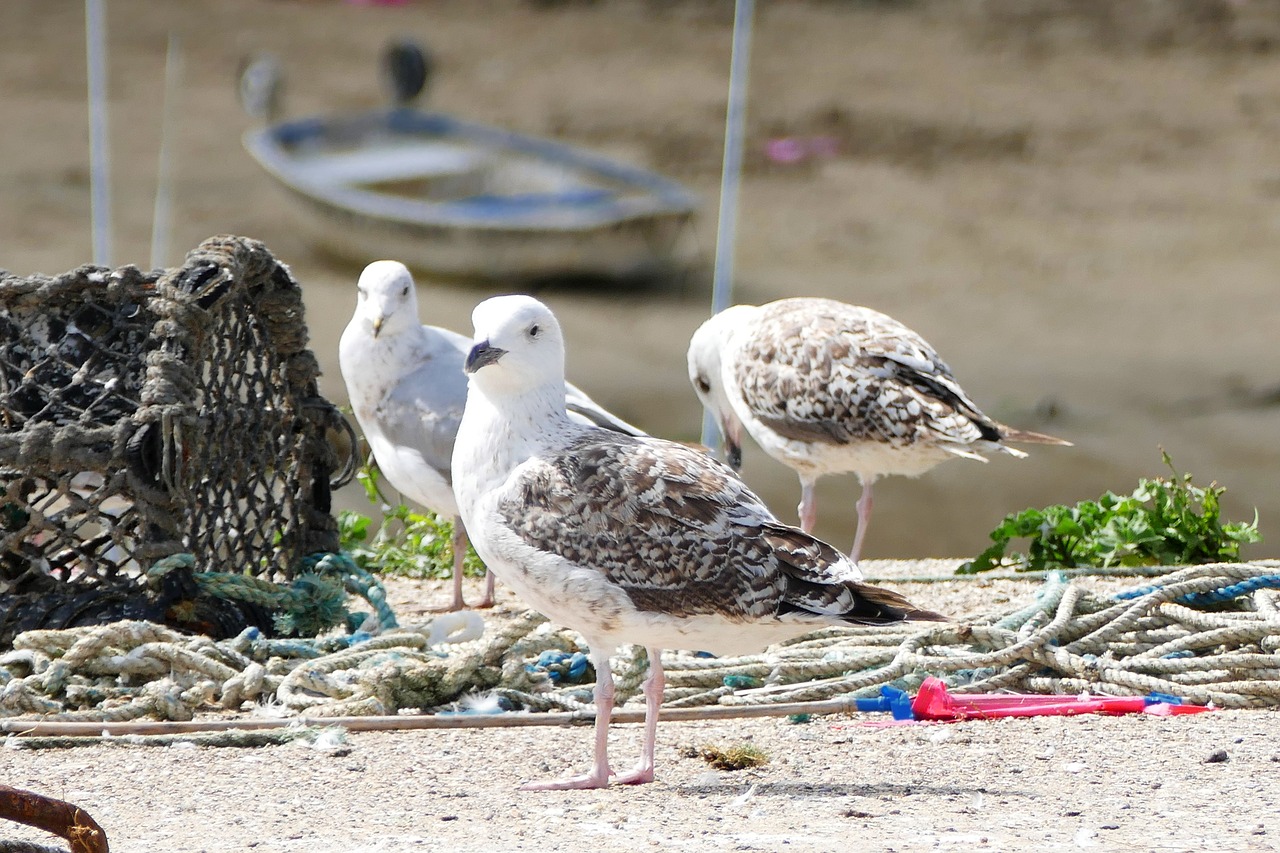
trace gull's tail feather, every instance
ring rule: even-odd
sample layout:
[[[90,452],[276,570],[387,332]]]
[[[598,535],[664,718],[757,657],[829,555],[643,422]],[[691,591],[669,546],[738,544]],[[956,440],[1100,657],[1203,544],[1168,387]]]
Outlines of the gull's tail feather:
[[[1063,446],[1075,446],[1070,441],[1045,434],[1027,430],[1022,430],[1004,425],[1000,425],[1000,440],[1011,442],[1041,444]]]
[[[900,594],[888,589],[859,582],[851,582],[850,586],[854,592],[857,602],[854,608],[842,616],[843,620],[856,624],[876,625],[891,624],[904,621],[949,621],[946,617],[938,613],[917,607]]]

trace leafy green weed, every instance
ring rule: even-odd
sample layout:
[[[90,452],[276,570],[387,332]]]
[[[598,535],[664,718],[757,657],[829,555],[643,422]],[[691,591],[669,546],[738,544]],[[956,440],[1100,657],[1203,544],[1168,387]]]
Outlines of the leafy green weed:
[[[1015,563],[1020,570],[1098,566],[1174,565],[1238,561],[1241,545],[1260,542],[1256,513],[1252,523],[1221,521],[1219,500],[1225,489],[1212,483],[1206,487],[1193,486],[1191,475],[1178,473],[1167,453],[1161,450],[1162,460],[1172,473],[1172,478],[1141,479],[1137,488],[1129,495],[1104,494],[1096,501],[1083,501],[1073,506],[1057,505],[1039,509],[1028,509],[1007,516],[990,535],[994,545],[957,569],[958,574],[973,574]],[[1011,540],[1029,537],[1027,553],[1005,558]]]
[[[385,499],[380,489],[378,469],[371,465],[366,465],[356,474],[370,503],[380,507],[384,520],[374,533],[374,522],[370,517],[350,510],[340,512],[338,518],[341,547],[351,555],[356,564],[368,571],[414,578],[438,579],[451,576],[453,561],[451,545],[452,524],[428,512],[419,512],[402,503],[393,504]],[[485,566],[469,546],[464,565],[464,574],[471,576],[483,575]]]

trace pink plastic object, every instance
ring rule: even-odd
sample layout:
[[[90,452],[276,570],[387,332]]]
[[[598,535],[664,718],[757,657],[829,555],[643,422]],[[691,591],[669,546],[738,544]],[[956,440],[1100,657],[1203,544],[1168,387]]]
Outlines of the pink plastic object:
[[[813,159],[831,159],[839,155],[839,141],[833,136],[821,135],[808,137],[780,137],[767,140],[764,146],[765,156],[772,162],[784,165],[790,165]]]
[[[911,706],[915,718],[921,720],[952,720],[1039,716],[1063,716],[1093,713],[1111,714],[1146,713],[1164,716],[1204,712],[1212,708],[1190,705],[1151,704],[1146,697],[1093,697],[1085,698],[1066,696],[978,694],[972,695],[950,695],[943,681],[933,676],[925,679]]]

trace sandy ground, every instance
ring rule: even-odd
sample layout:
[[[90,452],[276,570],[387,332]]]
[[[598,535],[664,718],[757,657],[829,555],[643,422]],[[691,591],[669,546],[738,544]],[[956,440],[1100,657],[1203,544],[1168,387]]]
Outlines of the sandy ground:
[[[895,315],[932,340],[992,416],[1075,440],[1076,449],[1037,449],[1030,460],[947,465],[921,479],[881,484],[869,556],[973,555],[1004,512],[1130,488],[1139,476],[1159,473],[1159,444],[1185,469],[1229,485],[1227,513],[1244,518],[1257,506],[1274,555],[1280,529],[1275,270],[1280,269],[1280,62],[1276,5],[1267,2],[1150,4],[973,2],[776,2],[761,4],[752,63],[749,159],[741,201],[736,298],[750,302],[808,293],[863,303]],[[517,782],[583,766],[590,750],[584,729],[352,735],[341,750],[277,747],[253,750],[108,748],[0,753],[0,781],[77,801],[97,817],[119,851],[504,850],[1268,850],[1280,848],[1280,716],[1231,712],[1176,719],[1098,718],[882,729],[850,719],[664,725],[656,785],[591,793],[521,795]],[[359,266],[334,262],[291,226],[289,206],[242,151],[234,72],[247,51],[270,48],[286,61],[292,115],[378,104],[375,56],[388,37],[407,32],[430,42],[441,59],[435,105],[477,119],[586,144],[673,174],[707,199],[697,238],[711,258],[730,32],[728,3],[694,0],[533,3],[514,0],[420,0],[397,8],[281,0],[109,1],[115,262],[148,265],[166,35],[180,36],[185,69],[173,143],[175,212],[167,264],[211,234],[233,231],[262,239],[302,280],[326,395],[344,401],[335,355]],[[0,268],[57,273],[90,260],[82,5],[41,0],[3,0],[0,20]],[[679,283],[646,292],[553,288],[541,292],[565,322],[572,378],[621,415],[663,436],[694,439],[701,418],[684,374],[684,342],[708,311],[706,269]],[[464,330],[475,302],[506,287],[420,280],[424,320]],[[764,139],[783,134],[837,136],[839,156],[794,167],[770,166],[759,153]],[[715,773],[680,747],[750,739],[772,757],[764,769]],[[793,475],[749,446],[745,477],[787,519],[798,493]],[[1031,590],[952,584],[908,593],[955,616],[974,607],[973,595],[1014,602]],[[848,546],[856,486],[847,479],[822,486],[820,534]],[[639,728],[619,726],[612,742],[623,762],[638,749]],[[408,611],[443,596],[434,586],[401,595]]]
[[[1280,849],[1280,715],[1269,711],[1219,712],[1186,717],[1077,717],[884,727],[882,714],[821,717],[800,725],[777,719],[662,724],[659,729],[658,778],[652,785],[587,792],[527,793],[518,784],[580,770],[590,761],[591,733],[586,727],[349,733],[343,743],[321,748],[297,744],[250,749],[122,746],[0,751],[0,782],[73,801],[101,823],[117,853],[176,851],[291,853],[295,851],[450,851],[454,853],[582,850],[837,851],[1023,850],[1260,851]],[[894,583],[915,602],[960,617],[1020,607],[1035,591],[1035,580],[983,580],[960,583]],[[700,747],[748,744],[769,756],[765,767],[719,772],[689,752]],[[395,581],[388,594],[401,617],[411,619],[447,595],[441,585]],[[618,766],[628,766],[640,749],[640,726],[619,724],[612,729],[611,751]],[[937,565],[872,565],[872,576],[931,575]],[[0,839],[52,840],[36,831],[5,823]],[[505,591],[495,620],[517,604]]]
[[[579,769],[589,760],[589,729],[354,734],[336,751],[295,745],[248,750],[169,747],[100,747],[36,752],[5,750],[0,760],[8,784],[66,797],[91,813],[108,834],[114,852],[203,851],[210,853],[321,851],[453,851],[457,853],[582,850],[835,851],[1019,850],[1260,851],[1280,849],[1279,717],[1255,712],[1226,712],[1173,719],[1065,718],[878,729],[850,719],[824,719],[800,726],[772,720],[674,724],[660,729],[658,782],[647,786],[587,792],[527,793],[516,790],[518,781]],[[701,759],[683,757],[681,747],[748,742],[772,756],[768,766],[750,771],[713,771]],[[624,762],[639,750],[639,726],[616,727],[611,744]],[[1229,760],[1207,762],[1220,749]]]
[[[739,218],[736,301],[821,294],[869,305],[901,318],[935,344],[975,399],[1000,420],[1069,437],[1076,449],[1034,448],[1031,460],[948,464],[920,479],[880,483],[868,557],[973,555],[1005,512],[1133,488],[1139,476],[1159,474],[1161,444],[1184,470],[1228,485],[1227,514],[1248,519],[1256,506],[1268,537],[1280,540],[1278,366],[1275,270],[1280,269],[1280,57],[1273,51],[1280,13],[1273,2],[1111,4],[971,1],[949,3],[769,2],[760,6],[751,65],[748,160]],[[375,58],[390,36],[408,33],[431,44],[440,59],[433,104],[472,118],[574,141],[662,170],[694,187],[706,201],[697,236],[705,258],[712,258],[730,36],[727,2],[657,0],[538,3],[513,0],[439,0],[382,8],[327,0],[228,0],[176,3],[109,0],[111,140],[114,169],[114,262],[149,263],[166,36],[182,40],[183,73],[172,144],[174,208],[169,264],[210,234],[233,231],[263,239],[302,280],[326,395],[346,400],[336,365],[336,341],[350,313],[358,264],[337,264],[292,227],[289,204],[239,146],[247,122],[233,98],[237,63],[250,50],[272,50],[286,63],[288,114],[351,110],[380,103]],[[90,260],[82,5],[5,0],[0,18],[0,268],[55,273]],[[619,414],[659,435],[694,440],[701,418],[683,366],[687,337],[708,312],[706,267],[671,288],[649,291],[551,288],[542,292],[567,327],[570,377]],[[425,320],[466,331],[475,302],[507,287],[419,280]],[[799,490],[792,473],[750,446],[744,475],[783,517],[793,518]],[[819,491],[821,535],[849,547],[857,485],[848,477],[826,480]],[[790,167],[770,165],[760,153],[765,139],[785,135],[834,135],[839,156]],[[339,499],[357,507],[364,499],[352,489]]]

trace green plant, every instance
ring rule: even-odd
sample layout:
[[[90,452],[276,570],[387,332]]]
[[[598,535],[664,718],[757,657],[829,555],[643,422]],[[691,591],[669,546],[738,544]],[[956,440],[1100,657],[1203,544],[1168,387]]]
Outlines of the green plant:
[[[1219,500],[1225,489],[1212,483],[1206,487],[1193,486],[1191,475],[1178,473],[1167,453],[1161,450],[1162,460],[1172,473],[1172,478],[1141,479],[1137,488],[1129,495],[1104,494],[1096,501],[1083,501],[1073,506],[1057,505],[1008,515],[990,535],[994,545],[957,569],[958,574],[974,574],[1013,563],[1021,570],[1089,566],[1174,565],[1239,561],[1240,545],[1260,542],[1256,512],[1252,523],[1221,521]],[[1012,539],[1030,538],[1026,555],[1005,556]]]
[[[347,509],[339,513],[338,523],[341,546],[360,567],[368,571],[414,578],[443,578],[452,575],[453,558],[451,544],[452,524],[429,512],[419,512],[400,502],[394,504],[384,498],[380,489],[378,469],[371,465],[364,465],[357,475],[369,501],[380,508],[384,520],[374,533],[373,518]],[[469,546],[464,565],[464,574],[475,576],[483,574],[485,566]]]

